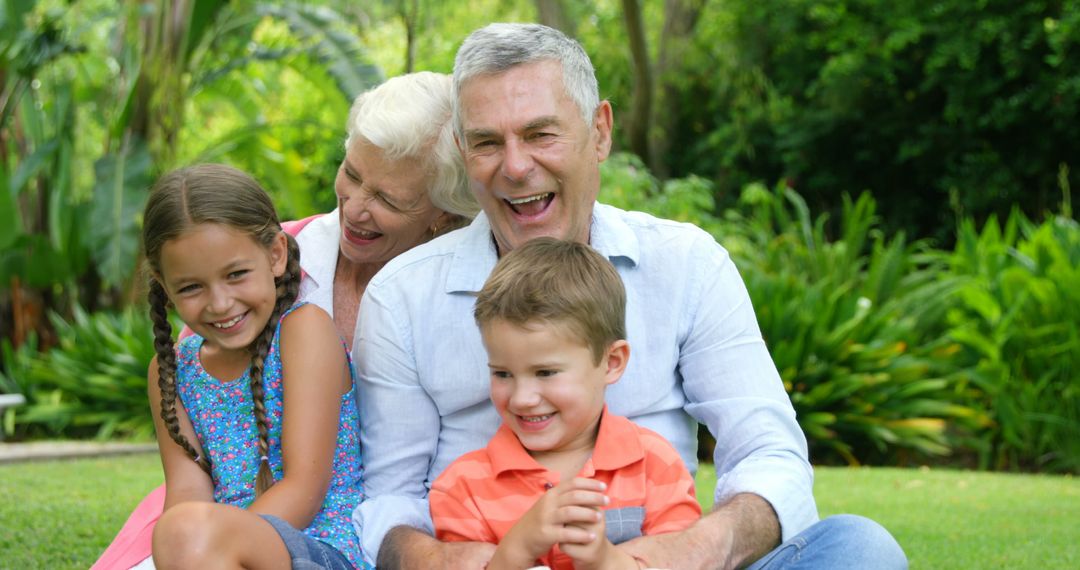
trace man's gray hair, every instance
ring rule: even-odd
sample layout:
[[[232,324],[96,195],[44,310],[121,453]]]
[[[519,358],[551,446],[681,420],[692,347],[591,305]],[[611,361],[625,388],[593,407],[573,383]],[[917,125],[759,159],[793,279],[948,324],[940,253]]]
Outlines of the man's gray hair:
[[[448,75],[424,71],[395,77],[355,97],[346,125],[348,135],[345,144],[346,152],[356,140],[360,139],[380,149],[388,160],[416,160],[419,164],[432,169],[433,178],[428,189],[430,198],[434,206],[442,210],[471,218],[479,211],[479,206],[469,189],[462,157],[457,148],[454,138],[452,120],[452,96],[451,79]]]
[[[537,24],[494,23],[473,32],[464,40],[456,55],[453,73],[454,88],[453,101],[454,124],[459,137],[464,138],[460,104],[460,94],[463,87],[469,80],[479,75],[498,74],[518,65],[549,60],[560,62],[562,69],[563,83],[567,94],[577,106],[586,125],[592,125],[595,113],[600,101],[595,72],[590,59],[580,44],[556,29]]]

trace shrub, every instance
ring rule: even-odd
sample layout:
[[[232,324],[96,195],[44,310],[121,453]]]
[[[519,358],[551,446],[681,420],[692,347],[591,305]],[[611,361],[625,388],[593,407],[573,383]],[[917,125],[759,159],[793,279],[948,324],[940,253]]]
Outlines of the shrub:
[[[1013,211],[1003,227],[992,217],[979,233],[971,220],[961,221],[956,249],[948,258],[951,272],[966,279],[949,314],[950,337],[965,347],[962,356],[970,369],[970,382],[978,391],[973,403],[987,409],[994,423],[978,439],[983,469],[1080,471],[1080,225],[1066,217],[1054,217],[1039,225],[1032,224],[1021,212]]]
[[[88,313],[76,307],[73,322],[68,322],[55,315],[49,316],[57,333],[58,345],[46,352],[38,353],[34,342],[15,350],[5,347],[5,383],[14,386],[27,397],[27,405],[8,412],[14,415],[6,429],[19,437],[90,437],[101,439],[116,437],[149,438],[153,436],[153,424],[147,400],[146,371],[154,352],[152,326],[144,308],[130,307],[119,313]]]
[[[604,203],[628,210],[646,211],[660,218],[692,223],[715,235],[720,229],[720,220],[713,215],[714,203],[712,182],[697,176],[667,180],[662,184],[652,175],[639,157],[629,153],[615,153],[601,165],[603,182],[600,200]]]
[[[866,192],[853,202],[845,195],[837,239],[829,240],[825,233],[827,215],[812,221],[806,203],[791,189],[781,186],[771,192],[758,184],[746,187],[740,200],[749,213],[730,212],[723,241],[740,267],[754,303],[762,331],[809,441],[814,462],[895,462],[914,452],[920,456],[949,454],[957,442],[949,427],[967,429],[987,422],[978,410],[954,402],[964,388],[957,354],[959,347],[939,332],[947,305],[961,284],[957,280],[939,275],[944,266],[924,242],[908,243],[902,233],[888,239],[876,229],[875,202]]]
[[[1074,133],[1080,107],[1080,3],[1055,0],[942,0],[938,2],[862,0],[791,0],[778,9],[775,3],[752,0],[730,0],[709,3],[693,38],[701,63],[689,68],[679,84],[679,129],[669,136],[687,144],[671,146],[672,173],[692,172],[716,178],[720,195],[734,194],[748,181],[787,177],[815,209],[838,212],[842,190],[867,188],[875,194],[888,227],[905,229],[949,243],[955,230],[953,209],[983,221],[990,212],[1005,216],[1012,204],[1021,204],[1031,215],[1049,208],[1056,192],[1055,173],[1061,164],[1073,167],[1072,183],[1076,185],[1076,157],[1080,155],[1080,139]]]

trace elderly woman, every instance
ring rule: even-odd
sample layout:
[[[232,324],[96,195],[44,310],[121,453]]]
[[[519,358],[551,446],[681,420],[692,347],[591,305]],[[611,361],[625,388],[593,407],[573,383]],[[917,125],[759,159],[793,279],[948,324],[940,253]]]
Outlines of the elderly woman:
[[[391,258],[440,234],[464,225],[479,209],[467,186],[461,158],[455,144],[450,120],[451,102],[449,75],[421,72],[393,78],[356,98],[347,121],[346,155],[335,179],[338,209],[305,225],[295,235],[301,251],[301,265],[306,275],[300,289],[300,298],[318,305],[330,313],[347,346],[351,346],[360,298],[371,277]]]
[[[333,212],[283,224],[285,231],[294,234],[301,251],[302,279],[299,298],[326,309],[347,346],[351,346],[361,297],[369,281],[384,264],[397,255],[436,236],[466,224],[479,209],[467,186],[461,157],[455,145],[451,121],[451,81],[448,75],[422,72],[395,77],[355,98],[347,123],[346,153],[335,180],[337,207]],[[164,485],[145,498],[92,569],[152,568],[151,545],[152,529],[163,509]]]

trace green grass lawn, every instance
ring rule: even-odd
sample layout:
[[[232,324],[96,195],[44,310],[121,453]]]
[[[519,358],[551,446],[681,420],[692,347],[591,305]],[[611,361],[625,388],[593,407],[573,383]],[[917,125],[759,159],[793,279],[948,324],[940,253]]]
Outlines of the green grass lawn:
[[[909,556],[912,568],[936,569],[1037,568],[1080,568],[1080,481],[1071,477],[1031,476],[939,470],[817,468],[815,492],[821,514],[852,513],[871,517],[892,531]],[[89,568],[143,495],[163,481],[157,455],[140,455],[100,459],[0,465],[0,568]],[[711,502],[712,470],[705,465],[699,475],[699,497],[707,508]]]

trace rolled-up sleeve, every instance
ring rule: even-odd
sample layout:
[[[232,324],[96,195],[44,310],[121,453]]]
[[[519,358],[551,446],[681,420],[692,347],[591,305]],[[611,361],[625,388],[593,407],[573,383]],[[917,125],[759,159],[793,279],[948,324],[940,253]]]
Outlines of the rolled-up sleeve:
[[[689,331],[681,347],[678,366],[687,400],[685,411],[707,426],[716,440],[714,459],[718,478],[715,493],[717,504],[737,494],[748,493],[759,495],[771,504],[779,519],[784,541],[817,521],[817,509],[812,495],[813,473],[808,458],[806,439],[797,422],[794,410],[762,337],[746,287],[727,252],[710,238],[705,246],[706,256],[691,273],[691,299],[684,317]]]

